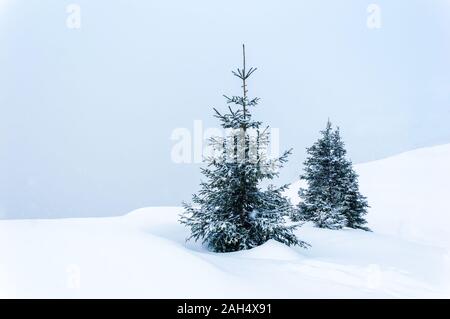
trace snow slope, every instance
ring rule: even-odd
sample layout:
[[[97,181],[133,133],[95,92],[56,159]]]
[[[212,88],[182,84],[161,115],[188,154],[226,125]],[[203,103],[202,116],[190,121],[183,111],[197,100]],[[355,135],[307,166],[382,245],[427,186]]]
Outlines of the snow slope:
[[[288,247],[272,240],[252,250],[223,254],[208,253],[199,243],[184,242],[189,232],[176,221],[181,209],[176,207],[157,207],[140,209],[122,217],[45,220],[0,220],[0,297],[61,297],[76,298],[83,297],[216,298],[239,297],[268,298],[369,298],[394,297],[415,298],[450,297],[450,236],[447,231],[450,227],[450,217],[445,195],[450,194],[450,144],[410,152],[386,159],[357,166],[362,191],[369,199],[371,206],[368,218],[372,233],[347,229],[340,231],[320,230],[307,224],[298,230],[298,236],[313,246],[307,250],[295,247]],[[298,201],[296,194],[299,184],[295,182],[289,191],[293,201]]]

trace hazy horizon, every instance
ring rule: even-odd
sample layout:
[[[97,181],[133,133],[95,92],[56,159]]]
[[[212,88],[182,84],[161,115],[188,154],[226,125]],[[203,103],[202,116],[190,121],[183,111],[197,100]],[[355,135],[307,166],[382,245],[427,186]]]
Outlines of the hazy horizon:
[[[148,206],[179,206],[182,201],[190,201],[201,179],[199,164],[176,164],[170,157],[175,142],[170,139],[175,129],[184,128],[194,135],[194,121],[202,121],[203,128],[218,127],[211,107],[223,110],[227,107],[221,94],[236,95],[240,93],[240,84],[230,72],[241,65],[241,44],[246,43],[248,65],[258,67],[249,84],[249,95],[262,98],[253,116],[280,131],[281,149],[294,148],[294,153],[275,184],[293,182],[301,172],[306,148],[316,140],[328,118],[341,128],[350,158],[356,163],[372,161],[421,147],[450,143],[450,1],[353,1],[342,3],[330,1],[231,1],[214,3],[210,1],[106,1],[0,0],[0,218],[47,218],[121,215],[138,208]],[[375,3],[380,9],[380,27],[370,28],[367,24],[370,3]],[[80,9],[79,28],[67,20],[75,13],[71,4]]]

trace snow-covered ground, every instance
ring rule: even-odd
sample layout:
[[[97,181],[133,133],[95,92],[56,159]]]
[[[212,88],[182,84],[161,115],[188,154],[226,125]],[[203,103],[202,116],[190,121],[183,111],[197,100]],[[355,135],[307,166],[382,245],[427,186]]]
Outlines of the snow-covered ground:
[[[121,217],[47,220],[0,220],[0,297],[98,297],[219,298],[223,297],[284,298],[345,298],[398,297],[413,298],[450,297],[450,211],[448,201],[450,193],[450,144],[413,151],[386,159],[357,166],[362,192],[368,197],[371,208],[367,219],[374,232],[345,229],[340,231],[322,230],[307,224],[298,230],[298,236],[312,245],[309,250],[285,246],[272,240],[252,250],[223,254],[210,253],[198,243],[184,242],[189,232],[176,221],[181,209],[176,207],[157,207],[140,209]],[[298,182],[293,184],[288,193],[295,202]]]

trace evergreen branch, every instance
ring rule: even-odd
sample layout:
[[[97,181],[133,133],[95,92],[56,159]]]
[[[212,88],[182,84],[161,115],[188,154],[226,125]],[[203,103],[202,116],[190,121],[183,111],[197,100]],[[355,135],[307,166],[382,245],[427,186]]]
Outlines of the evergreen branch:
[[[247,73],[246,74],[245,79],[249,78],[251,75],[252,74],[258,69],[256,68],[251,67]]]

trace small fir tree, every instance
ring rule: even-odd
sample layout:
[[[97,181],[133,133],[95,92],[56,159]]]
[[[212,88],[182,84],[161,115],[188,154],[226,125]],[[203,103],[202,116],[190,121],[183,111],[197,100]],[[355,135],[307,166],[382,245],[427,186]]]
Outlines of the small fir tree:
[[[370,231],[370,229],[366,226],[367,222],[363,216],[367,214],[367,210],[369,207],[366,197],[360,194],[359,190],[358,179],[357,181],[358,176],[353,170],[349,173],[349,177],[347,181],[347,190],[344,196],[342,205],[343,209],[343,213],[346,217],[346,226],[350,228],[360,229]]]
[[[306,180],[308,185],[308,189],[300,189],[299,194],[303,201],[299,205],[296,219],[310,221],[314,222],[316,226],[321,228],[338,229],[344,227],[359,228],[369,230],[364,225],[366,222],[363,217],[367,212],[368,205],[366,198],[359,193],[357,175],[352,168],[352,164],[346,157],[345,145],[341,138],[339,128],[333,131],[331,122],[329,120],[325,130],[321,132],[322,136],[313,146],[307,149],[308,157],[305,162],[304,174],[300,178]]]
[[[303,201],[299,205],[299,218],[304,220],[311,221],[318,227],[323,228],[338,229],[344,227],[346,222],[342,212],[342,208],[338,203],[339,190],[336,187],[336,182],[339,173],[335,168],[335,158],[333,152],[333,135],[331,123],[332,122],[328,121],[325,130],[321,131],[322,136],[314,145],[307,149],[308,156],[305,162],[304,174],[300,177],[308,183],[308,189],[300,189],[299,194]]]
[[[351,161],[346,158],[347,151],[346,153],[345,145],[341,137],[339,127],[337,127],[333,134],[333,143],[334,165],[336,173],[336,181],[335,183],[338,194],[339,194],[338,199],[341,206],[342,213],[346,221],[345,226],[351,228],[362,229],[367,231],[371,230],[367,227],[363,225],[367,223],[363,216],[367,214],[367,210],[369,206],[366,198],[359,192],[358,175],[354,170]]]

